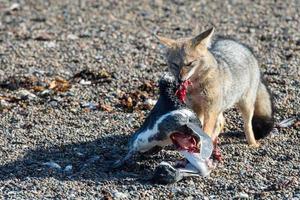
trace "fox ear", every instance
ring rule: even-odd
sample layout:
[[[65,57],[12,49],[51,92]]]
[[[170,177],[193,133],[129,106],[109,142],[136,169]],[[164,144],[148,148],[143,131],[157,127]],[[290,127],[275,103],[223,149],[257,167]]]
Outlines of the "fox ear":
[[[175,40],[164,37],[158,36],[156,34],[156,37],[160,42],[162,44],[169,48],[173,47],[176,42]]]
[[[209,47],[213,33],[214,33],[214,27],[211,28],[203,32],[197,36],[192,39],[192,43],[193,47],[196,47],[201,44],[202,45],[206,47]]]

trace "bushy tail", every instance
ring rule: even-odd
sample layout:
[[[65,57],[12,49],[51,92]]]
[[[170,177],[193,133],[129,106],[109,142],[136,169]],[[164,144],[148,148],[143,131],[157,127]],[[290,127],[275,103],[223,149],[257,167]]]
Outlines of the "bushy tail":
[[[261,81],[258,88],[257,95],[255,103],[254,115],[252,119],[252,125],[255,138],[256,139],[260,139],[265,137],[270,133],[273,128],[274,124],[273,107],[273,101],[272,96],[266,85],[263,81]]]

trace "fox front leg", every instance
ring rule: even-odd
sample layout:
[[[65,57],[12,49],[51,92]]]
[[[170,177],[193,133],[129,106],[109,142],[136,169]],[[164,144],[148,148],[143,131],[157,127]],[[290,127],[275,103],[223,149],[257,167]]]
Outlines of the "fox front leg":
[[[216,160],[220,161],[222,160],[222,156],[220,150],[217,145],[218,143],[218,137],[220,129],[218,122],[223,118],[222,113],[216,112],[209,112],[209,111],[205,113],[203,131],[210,136],[213,142],[214,146],[213,152],[213,156]]]
[[[214,131],[215,133],[216,126],[218,119],[219,114],[214,112],[207,111],[205,114],[204,119],[203,129],[205,133],[209,135],[211,137],[215,136],[214,135]],[[216,138],[212,138],[213,141]]]

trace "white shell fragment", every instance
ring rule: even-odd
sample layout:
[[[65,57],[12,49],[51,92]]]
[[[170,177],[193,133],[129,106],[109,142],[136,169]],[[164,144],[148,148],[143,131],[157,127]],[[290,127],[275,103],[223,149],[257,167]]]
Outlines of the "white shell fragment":
[[[43,163],[43,165],[48,167],[52,169],[59,170],[60,171],[62,169],[60,165],[55,162],[51,161],[49,162],[47,162]]]
[[[292,118],[288,118],[284,120],[283,120],[276,125],[281,128],[286,128],[292,126],[296,121],[296,117],[290,117]]]

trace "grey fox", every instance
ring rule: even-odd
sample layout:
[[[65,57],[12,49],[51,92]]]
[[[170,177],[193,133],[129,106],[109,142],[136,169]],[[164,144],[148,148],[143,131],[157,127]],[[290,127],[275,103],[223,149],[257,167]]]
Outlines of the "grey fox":
[[[177,39],[177,40],[157,36],[161,43],[167,47],[166,56],[169,69],[180,81],[184,81],[189,80],[194,85],[188,88],[186,104],[195,111],[203,125],[204,132],[211,136],[214,141],[217,138],[224,124],[223,112],[236,104],[241,111],[244,122],[244,129],[248,144],[255,147],[260,146],[255,140],[265,137],[272,129],[274,124],[273,115],[272,97],[267,87],[262,78],[257,60],[250,49],[244,45],[231,39],[217,37],[213,39],[214,28],[211,28],[194,37]]]

